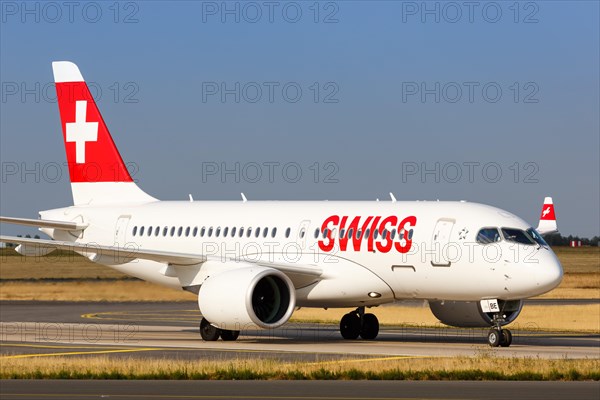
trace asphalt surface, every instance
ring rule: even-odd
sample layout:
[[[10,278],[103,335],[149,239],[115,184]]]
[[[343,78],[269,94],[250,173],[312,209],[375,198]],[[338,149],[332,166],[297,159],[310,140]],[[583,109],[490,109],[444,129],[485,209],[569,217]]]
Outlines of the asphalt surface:
[[[243,330],[237,342],[205,342],[200,339],[197,327],[200,317],[196,303],[108,303],[82,302],[17,302],[1,301],[0,306],[0,356],[5,357],[42,357],[54,354],[88,356],[103,354],[110,357],[159,357],[201,360],[218,360],[262,357],[281,361],[310,361],[319,362],[336,360],[447,356],[475,356],[492,352],[497,357],[582,358],[600,358],[600,334],[541,332],[526,326],[513,330],[513,344],[508,348],[491,349],[486,343],[487,329],[470,329],[414,327],[382,327],[376,341],[348,341],[342,339],[337,326],[325,324],[287,324],[276,330]]]
[[[559,399],[597,400],[600,396],[600,382],[487,382],[399,381],[110,381],[76,381],[18,380],[16,381],[0,381],[0,399],[15,400],[54,398],[76,400],[85,400],[97,398],[118,399],[294,399],[480,399],[492,400],[512,398],[521,400],[538,399],[548,400]]]

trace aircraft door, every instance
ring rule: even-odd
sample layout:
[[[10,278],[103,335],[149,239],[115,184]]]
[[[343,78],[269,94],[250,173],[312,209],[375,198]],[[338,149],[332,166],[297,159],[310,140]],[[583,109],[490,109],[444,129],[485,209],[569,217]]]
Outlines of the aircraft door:
[[[450,245],[450,237],[456,220],[448,218],[442,218],[437,221],[432,236],[432,242],[433,258],[430,265],[437,267],[449,267],[451,264],[452,249]]]
[[[127,215],[123,215],[118,218],[115,228],[115,234],[114,239],[115,243],[122,247],[126,245],[127,241],[126,240],[128,224],[129,224],[131,216]]]

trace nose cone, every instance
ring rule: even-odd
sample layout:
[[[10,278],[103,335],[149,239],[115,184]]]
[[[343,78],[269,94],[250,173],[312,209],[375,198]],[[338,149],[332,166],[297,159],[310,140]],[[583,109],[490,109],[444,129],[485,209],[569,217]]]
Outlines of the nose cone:
[[[563,272],[562,265],[554,253],[551,249],[541,248],[539,251],[539,264],[536,269],[537,287],[538,285],[539,294],[545,293],[557,287],[562,282]]]

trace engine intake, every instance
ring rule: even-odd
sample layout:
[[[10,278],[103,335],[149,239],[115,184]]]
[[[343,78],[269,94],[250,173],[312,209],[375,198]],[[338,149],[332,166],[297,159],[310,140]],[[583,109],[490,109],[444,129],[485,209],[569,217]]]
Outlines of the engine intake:
[[[250,327],[271,328],[277,328],[289,320],[295,308],[295,288],[287,276],[280,271],[270,268],[252,266],[226,271],[210,277],[206,279],[200,288],[198,298],[199,307],[203,316],[215,326],[222,329],[239,330]]]

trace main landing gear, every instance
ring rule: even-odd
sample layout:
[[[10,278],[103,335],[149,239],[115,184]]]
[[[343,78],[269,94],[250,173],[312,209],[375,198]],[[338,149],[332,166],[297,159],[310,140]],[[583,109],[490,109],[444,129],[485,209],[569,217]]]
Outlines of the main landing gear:
[[[341,320],[340,325],[340,333],[344,339],[353,340],[358,338],[359,336],[366,340],[372,340],[377,337],[379,330],[379,323],[377,317],[373,314],[369,313],[365,314],[365,306],[358,308],[354,311],[344,315]]]
[[[216,341],[220,338],[225,341],[235,341],[239,337],[240,331],[232,330],[226,330],[220,329],[211,325],[209,321],[204,318],[202,318],[199,329],[202,339],[206,341]]]
[[[502,329],[502,323],[504,322],[504,318],[499,315],[495,315],[493,321],[494,325],[488,332],[488,344],[492,347],[509,347],[512,342],[512,334],[510,330],[506,329]]]

